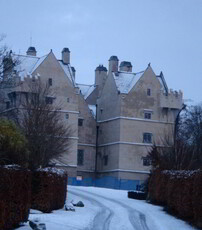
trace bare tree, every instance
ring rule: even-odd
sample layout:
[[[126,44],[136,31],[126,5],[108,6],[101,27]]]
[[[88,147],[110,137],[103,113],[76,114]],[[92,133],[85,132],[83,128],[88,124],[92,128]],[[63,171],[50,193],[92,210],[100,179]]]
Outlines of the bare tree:
[[[71,132],[70,126],[65,125],[61,118],[61,113],[58,106],[56,108],[52,103],[54,99],[53,94],[50,89],[49,86],[45,85],[39,79],[34,82],[30,82],[29,88],[27,93],[22,93],[21,104],[18,115],[19,117],[19,124],[24,133],[26,138],[28,141],[28,147],[30,152],[29,167],[31,169],[35,169],[39,167],[45,167],[49,164],[52,159],[60,157],[65,151],[67,151],[70,143],[68,138]]]
[[[165,169],[184,170],[190,170],[195,169],[202,168],[202,106],[193,106],[185,110],[185,106],[183,109],[183,113],[181,114],[179,113],[176,119],[174,131],[173,136],[173,142],[171,142],[165,136],[164,141],[164,147],[159,147],[156,145],[154,145],[148,155],[152,162],[152,166],[155,168]]]

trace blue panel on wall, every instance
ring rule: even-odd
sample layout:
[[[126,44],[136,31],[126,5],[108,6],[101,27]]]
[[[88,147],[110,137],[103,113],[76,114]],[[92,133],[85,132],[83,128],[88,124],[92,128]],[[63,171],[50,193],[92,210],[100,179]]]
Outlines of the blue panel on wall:
[[[91,186],[108,188],[126,190],[135,190],[139,187],[140,183],[140,181],[138,180],[131,180],[119,179],[115,177],[106,177],[108,176],[100,178],[99,179],[85,178],[80,181],[76,180],[76,178],[70,177],[68,179],[68,183],[69,185],[84,186]]]

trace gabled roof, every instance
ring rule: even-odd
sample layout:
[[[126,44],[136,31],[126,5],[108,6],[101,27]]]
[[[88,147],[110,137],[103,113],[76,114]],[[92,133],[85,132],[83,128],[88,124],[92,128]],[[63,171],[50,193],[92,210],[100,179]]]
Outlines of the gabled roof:
[[[81,93],[84,97],[84,99],[87,99],[90,95],[96,88],[96,86],[95,85],[91,85],[79,84],[77,82],[76,86],[79,87]]]
[[[40,65],[46,58],[49,54],[39,57],[28,55],[13,55],[15,59],[17,59],[19,62],[19,66],[18,64],[15,68],[21,78],[21,80],[24,80],[25,77],[30,76],[33,74],[33,73]],[[58,60],[58,61],[60,65],[71,82],[72,82],[73,86],[75,86],[75,80],[73,76],[72,68],[71,68],[70,64],[65,64],[60,60]]]
[[[128,94],[132,88],[133,88],[145,71],[143,71],[136,73],[120,71],[116,73],[113,72],[113,77],[115,81],[117,89],[120,93],[124,94]],[[161,89],[166,93],[168,93],[168,88],[164,77],[162,72],[161,71],[160,75],[156,75],[156,76],[159,81],[161,85]]]
[[[72,83],[74,87],[75,85],[76,87],[75,78],[73,76],[73,72],[72,68],[70,64],[65,64],[61,61],[63,60],[58,60],[59,63],[62,68],[67,76]]]
[[[120,93],[127,94],[128,94],[133,87],[140,78],[144,72],[145,71],[137,72],[139,73],[126,72],[120,71],[117,73],[113,73],[113,75],[117,88],[117,89]]]

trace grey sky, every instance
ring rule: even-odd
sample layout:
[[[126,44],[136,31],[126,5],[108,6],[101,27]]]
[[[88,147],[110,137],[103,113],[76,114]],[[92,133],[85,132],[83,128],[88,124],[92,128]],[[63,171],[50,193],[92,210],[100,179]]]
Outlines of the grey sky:
[[[201,90],[202,82],[202,0],[0,0],[0,33],[5,33],[7,36],[5,41],[10,48],[17,53],[25,54],[27,49],[30,44],[30,37],[32,34],[32,45],[36,47],[39,56],[46,54],[52,49],[57,58],[61,58],[61,51],[63,47],[68,47],[71,52],[71,63],[77,70],[76,76],[77,82],[90,84],[94,82],[94,71],[97,65],[104,64],[108,69],[108,60],[111,55],[117,55],[120,61],[131,61],[135,72],[145,69],[150,61],[153,69],[157,75],[162,70],[167,81],[169,88],[180,89],[184,92],[184,99],[192,99],[196,102],[202,102],[202,96]]]

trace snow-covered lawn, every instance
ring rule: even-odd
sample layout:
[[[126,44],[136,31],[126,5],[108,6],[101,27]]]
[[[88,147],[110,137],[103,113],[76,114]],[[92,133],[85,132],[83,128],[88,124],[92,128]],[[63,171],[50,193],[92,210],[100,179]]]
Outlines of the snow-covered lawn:
[[[41,222],[46,224],[46,230],[65,230],[90,229],[94,230],[99,229],[128,230],[132,229],[139,230],[193,230],[194,228],[184,222],[169,215],[164,212],[162,207],[156,206],[149,204],[144,201],[135,200],[127,198],[127,191],[114,190],[110,189],[90,187],[80,187],[68,186],[68,196],[67,203],[72,201],[76,202],[80,200],[86,205],[83,208],[75,207],[76,211],[74,212],[62,210],[53,211],[52,213],[48,214],[39,213],[32,211],[29,217],[30,220],[38,219]],[[32,230],[26,222],[25,226],[18,228],[18,230]]]

